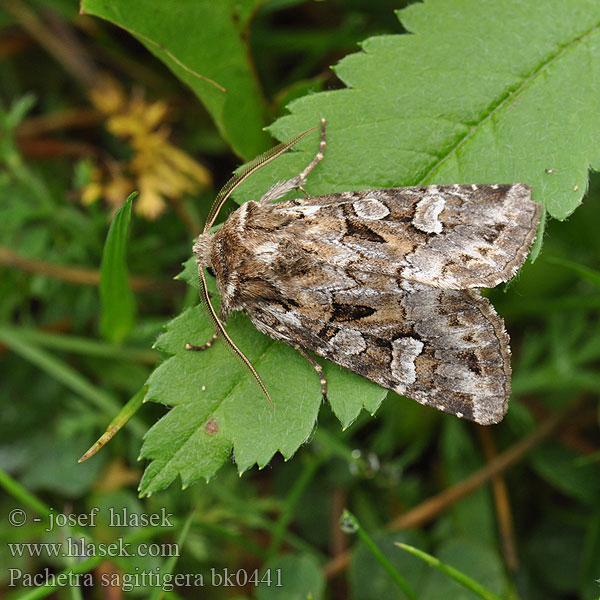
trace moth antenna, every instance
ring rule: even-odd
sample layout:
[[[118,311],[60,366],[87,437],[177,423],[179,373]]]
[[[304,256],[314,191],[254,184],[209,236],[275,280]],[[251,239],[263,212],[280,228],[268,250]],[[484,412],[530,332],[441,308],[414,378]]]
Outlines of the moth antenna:
[[[205,277],[204,270],[201,266],[199,270],[200,278],[201,298],[215,327],[216,332],[230,350],[241,359],[243,363],[248,369],[264,393],[271,406],[274,407],[272,400],[262,380],[254,367],[250,361],[240,349],[236,345],[226,331],[224,325],[219,318],[211,303]]]
[[[208,233],[213,225],[222,207],[233,191],[247,179],[251,175],[259,169],[290,149],[293,145],[308,134],[322,126],[321,124],[300,134],[291,140],[280,144],[260,155],[248,163],[223,186],[219,192],[212,206],[205,223],[203,233]]]

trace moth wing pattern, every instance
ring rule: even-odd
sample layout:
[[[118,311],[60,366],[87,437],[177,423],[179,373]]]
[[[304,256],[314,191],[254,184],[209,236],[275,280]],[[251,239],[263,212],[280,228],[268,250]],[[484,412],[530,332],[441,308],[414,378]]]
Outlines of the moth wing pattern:
[[[439,288],[454,289],[493,287],[511,278],[524,261],[535,234],[541,206],[531,201],[531,188],[522,184],[505,185],[459,185],[412,187],[346,192],[284,202],[267,208],[264,222],[283,223],[288,234],[299,237],[299,242],[308,253],[316,253],[338,268],[357,268],[390,275]]]
[[[328,273],[311,273],[321,281],[317,286],[310,286],[310,276],[286,283],[296,294],[293,308],[273,296],[268,285],[263,286],[261,302],[252,301],[245,310],[257,329],[270,336],[292,345],[300,345],[372,381],[431,407],[483,424],[498,423],[505,414],[510,393],[510,366],[508,340],[503,323],[487,300],[476,290],[445,290],[406,281],[401,281],[381,276],[373,283],[371,275],[356,274],[326,279]],[[356,302],[355,287],[361,277],[361,300]]]
[[[223,319],[233,310],[243,310],[261,332],[299,348],[306,348],[385,387],[433,407],[486,425],[500,421],[505,413],[510,392],[510,352],[504,324],[477,288],[508,280],[525,259],[534,236],[540,207],[529,199],[530,189],[520,184],[501,186],[431,186],[424,188],[398,188],[340,193],[270,204],[248,202],[231,215],[212,240],[211,264],[216,271]]]

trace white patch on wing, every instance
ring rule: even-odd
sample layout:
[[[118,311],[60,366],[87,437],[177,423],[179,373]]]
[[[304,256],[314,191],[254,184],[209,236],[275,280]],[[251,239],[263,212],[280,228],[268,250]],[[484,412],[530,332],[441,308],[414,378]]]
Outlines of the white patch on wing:
[[[353,355],[361,352],[366,349],[366,343],[361,333],[357,330],[345,328],[347,329],[341,329],[330,341],[331,344],[335,346],[336,351],[340,352],[340,353]]]
[[[236,230],[243,232],[245,228],[246,224],[248,207],[250,203],[248,202],[241,205],[242,206],[233,214],[237,216]]]
[[[415,214],[412,223],[418,229],[426,233],[434,233],[438,234],[442,232],[443,226],[438,218],[445,206],[445,199],[440,195],[426,195],[423,199],[418,202],[416,207]]]
[[[393,340],[392,345],[392,357],[391,368],[392,374],[398,383],[396,387],[399,391],[413,384],[416,380],[417,375],[415,361],[422,351],[424,346],[423,342],[415,338],[409,337],[404,337]]]
[[[353,207],[355,212],[358,217],[369,220],[379,220],[384,218],[391,213],[385,204],[373,197],[367,197],[367,198],[353,202]]]
[[[477,396],[486,391],[487,387],[487,382],[470,371],[464,366],[458,363],[440,365],[437,372],[443,377],[449,381],[448,385],[453,391],[468,394],[473,396]]]

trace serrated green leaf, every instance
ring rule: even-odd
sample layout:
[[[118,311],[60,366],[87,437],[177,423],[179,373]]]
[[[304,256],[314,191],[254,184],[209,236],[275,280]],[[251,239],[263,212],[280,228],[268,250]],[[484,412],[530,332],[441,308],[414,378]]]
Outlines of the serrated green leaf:
[[[100,272],[100,284],[99,288],[102,308],[100,323],[100,330],[104,338],[116,343],[121,342],[131,330],[134,324],[135,316],[135,306],[134,297],[129,284],[126,257],[127,240],[133,199],[136,194],[131,194],[115,214],[108,233],[104,248]]]
[[[201,478],[209,479],[229,455],[233,446],[238,470],[243,472],[255,464],[263,468],[277,451],[288,459],[310,435],[314,427],[321,400],[319,380],[311,366],[292,348],[258,334],[247,318],[240,313],[233,315],[228,324],[228,331],[255,366],[272,395],[274,407],[270,406],[254,380],[240,363],[218,342],[206,352],[185,351],[186,342],[198,344],[210,338],[212,331],[201,306],[188,310],[172,321],[157,344],[160,349],[174,355],[155,370],[148,381],[148,398],[175,407],[147,433],[141,455],[154,461],[146,471],[140,488],[143,493],[151,493],[167,485],[180,474],[185,486]]]
[[[328,393],[327,398],[335,415],[340,421],[345,429],[353,423],[363,408],[372,414],[376,412],[388,393],[387,390],[329,361],[321,361],[325,363],[324,370],[328,385]]]
[[[263,130],[268,112],[252,68],[243,38],[244,29],[250,14],[263,0],[180,0],[176,3],[167,3],[160,0],[81,0],[82,11],[105,19],[125,29],[143,44],[195,92],[211,115],[222,136],[230,143],[235,151],[246,160],[263,151],[269,146],[269,138]]]
[[[600,4],[594,0],[570,0],[484,2],[477,0],[457,0],[415,3],[397,14],[412,35],[389,35],[371,38],[362,43],[363,51],[344,58],[334,71],[349,88],[308,95],[288,105],[292,114],[281,118],[269,129],[280,139],[287,139],[327,118],[328,144],[324,162],[311,175],[307,188],[313,194],[378,187],[426,184],[523,182],[534,187],[533,199],[544,204],[553,218],[564,219],[579,205],[587,187],[588,169],[600,167],[600,113],[597,109],[600,92]],[[298,144],[303,151],[265,167],[244,190],[238,200],[253,199],[273,181],[298,173],[315,146],[313,137]]]
[[[320,360],[324,365],[324,371],[328,384],[328,400],[334,413],[343,425],[344,429],[350,426],[363,408],[373,414],[375,413],[388,393],[389,391],[377,385],[328,361]],[[185,280],[189,284],[197,288],[198,284],[197,265],[193,257],[184,263],[184,269],[176,278]],[[181,342],[171,345],[169,336],[165,335],[161,339],[160,348],[174,354],[181,346]],[[207,282],[212,293],[217,293],[213,278],[208,278]],[[248,331],[249,336],[263,337],[260,333],[253,331]],[[203,339],[208,339],[210,335],[210,329],[207,329]],[[205,314],[197,313],[196,318],[205,319]]]
[[[194,287],[199,290],[199,285],[198,266],[196,262],[195,256],[193,256],[183,263],[183,270],[174,278],[177,280],[182,280]]]

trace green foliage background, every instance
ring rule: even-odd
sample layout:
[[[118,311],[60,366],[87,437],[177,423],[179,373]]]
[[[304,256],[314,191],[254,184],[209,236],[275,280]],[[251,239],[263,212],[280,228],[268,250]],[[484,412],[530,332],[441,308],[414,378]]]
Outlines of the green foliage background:
[[[393,12],[401,3],[280,0],[185,0],[174,4],[149,0],[82,0],[81,9],[69,0],[29,3],[0,1],[0,23],[8,48],[0,68],[0,190],[4,218],[0,223],[0,340],[3,344],[0,455],[3,513],[17,506],[43,515],[50,510],[83,514],[93,506],[173,512],[176,530],[101,525],[83,530],[93,541],[178,539],[182,549],[180,559],[118,557],[112,562],[124,573],[158,568],[164,573],[210,573],[210,568],[282,569],[285,587],[239,586],[240,598],[383,598],[401,594],[380,559],[336,524],[342,505],[350,508],[418,598],[473,598],[478,596],[394,545],[401,541],[430,552],[502,598],[598,598],[600,573],[599,377],[600,179],[590,171],[600,166],[600,5],[592,0],[507,1],[429,0]],[[87,106],[86,90],[31,25],[42,23],[52,33],[69,30],[92,62],[152,97],[169,97],[180,115],[172,130],[178,144],[211,166],[216,181],[225,181],[232,168],[272,145],[263,127],[283,141],[327,118],[328,144],[325,161],[313,172],[306,189],[313,193],[432,183],[528,183],[546,210],[531,261],[508,287],[489,292],[511,335],[514,356],[512,405],[503,423],[487,432],[394,395],[330,364],[325,365],[331,401],[323,407],[314,370],[294,350],[259,334],[242,314],[232,316],[227,329],[257,368],[275,401],[271,409],[252,379],[220,343],[203,353],[184,352],[185,342],[204,343],[212,333],[197,300],[189,223],[199,225],[215,193],[181,199],[183,204],[152,223],[133,217],[128,237],[129,206],[118,213],[105,246],[110,211],[100,203],[83,207],[75,191],[89,182],[89,158],[36,154],[22,131],[36,119]],[[495,456],[535,437],[531,452],[519,451],[520,464],[502,472],[506,488],[485,486],[433,512],[413,530],[391,526],[399,516],[451,486],[460,486]],[[47,534],[38,523],[17,528],[1,522],[0,563],[29,572],[73,569],[68,559],[25,560],[11,555],[8,542],[52,540],[69,533]],[[259,196],[274,181],[298,174],[316,150],[316,133],[250,179],[235,198],[237,203]],[[130,398],[139,399],[141,388],[149,401],[99,454],[81,465],[76,462]],[[84,142],[124,158],[130,150],[96,124],[84,129],[57,131],[55,140]],[[99,268],[105,251],[100,288],[52,266]],[[132,301],[126,271],[155,281]],[[353,550],[340,574],[329,562],[345,545]],[[535,438],[550,415],[558,415],[553,433]],[[209,586],[207,597],[228,597],[228,590]],[[102,561],[88,559],[80,569],[92,572]],[[140,451],[145,469],[137,497]],[[178,285],[170,281],[187,261]],[[142,598],[158,592],[138,586]],[[177,592],[194,598],[198,589]],[[45,586],[36,598],[54,591]]]

